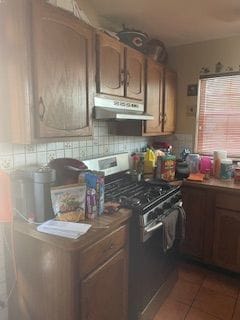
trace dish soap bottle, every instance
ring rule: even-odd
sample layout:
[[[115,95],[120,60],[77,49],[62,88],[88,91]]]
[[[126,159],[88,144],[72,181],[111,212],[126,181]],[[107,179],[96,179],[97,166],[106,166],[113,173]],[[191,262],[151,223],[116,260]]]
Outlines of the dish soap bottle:
[[[150,149],[148,149],[144,157],[144,176],[147,177],[151,178],[153,177],[156,161],[156,157],[154,151]]]

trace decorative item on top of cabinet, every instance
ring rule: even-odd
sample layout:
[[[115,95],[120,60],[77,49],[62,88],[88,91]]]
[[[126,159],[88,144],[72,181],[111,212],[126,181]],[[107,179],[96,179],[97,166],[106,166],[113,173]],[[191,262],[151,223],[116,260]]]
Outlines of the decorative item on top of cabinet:
[[[107,94],[109,95],[125,97],[142,101],[144,98],[144,64],[145,58],[143,54],[131,48],[125,46],[120,42],[103,33],[99,33],[97,37],[97,84],[97,92],[101,94]]]
[[[82,25],[76,17],[58,8],[38,2],[34,2],[33,7],[33,16],[32,20],[33,28],[33,50],[34,80],[36,115],[35,119],[37,136],[41,138],[50,137],[58,137],[82,135],[89,135],[91,132],[91,107],[93,95],[93,73],[92,69],[93,65],[93,30],[86,25]]]
[[[57,138],[70,136],[91,135],[91,115],[93,100],[94,79],[93,74],[95,58],[93,48],[94,42],[93,29],[81,22],[72,13],[46,3],[42,0],[35,1],[27,0],[9,0],[7,13],[4,17],[7,35],[7,44],[8,52],[6,59],[9,83],[8,94],[8,111],[10,115],[9,126],[11,128],[10,139],[12,143],[30,143],[39,141],[45,138]]]

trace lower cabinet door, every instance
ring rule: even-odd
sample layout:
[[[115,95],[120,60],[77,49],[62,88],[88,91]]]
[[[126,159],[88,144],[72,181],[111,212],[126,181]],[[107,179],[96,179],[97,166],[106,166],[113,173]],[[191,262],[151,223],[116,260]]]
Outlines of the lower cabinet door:
[[[127,269],[128,261],[127,250],[122,249],[110,259],[90,274],[82,281],[81,288],[81,303],[80,307],[81,311],[81,320],[126,320],[127,318],[128,285],[128,274]]]
[[[236,211],[232,211],[224,209],[216,209],[215,214],[214,242],[213,247],[213,263],[218,266],[237,272],[240,272],[240,212]]]
[[[184,208],[186,212],[186,232],[185,239],[181,247],[181,253],[192,256],[202,260],[204,253],[204,240],[206,208],[206,195],[205,191],[199,189],[189,188],[182,188],[183,204]]]

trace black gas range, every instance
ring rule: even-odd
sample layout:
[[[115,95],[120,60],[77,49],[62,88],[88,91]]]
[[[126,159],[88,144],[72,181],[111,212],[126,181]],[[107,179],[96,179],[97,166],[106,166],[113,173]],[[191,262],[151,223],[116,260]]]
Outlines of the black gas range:
[[[174,186],[164,181],[159,180],[139,181],[141,182],[132,181],[131,173],[122,173],[114,177],[109,177],[105,186],[105,202],[117,202],[121,204],[121,206],[133,209],[134,214],[138,216],[138,223],[141,230],[141,241],[146,241],[149,237],[151,232],[155,230],[159,227],[161,227],[161,221],[173,209],[181,204],[181,194],[179,186]]]
[[[105,180],[105,202],[119,203],[123,207],[131,208],[133,214],[130,222],[129,243],[129,320],[141,320],[153,318],[154,314],[158,310],[159,304],[166,292],[165,288],[170,288],[168,284],[173,274],[176,274],[176,266],[175,259],[177,252],[177,244],[165,253],[162,248],[163,236],[163,218],[181,207],[181,195],[179,187],[175,186],[163,181],[156,180],[139,182],[135,180],[135,176],[128,172],[129,166],[129,159],[127,154],[122,154],[94,160],[86,163],[90,169],[100,170],[104,170],[106,175]]]

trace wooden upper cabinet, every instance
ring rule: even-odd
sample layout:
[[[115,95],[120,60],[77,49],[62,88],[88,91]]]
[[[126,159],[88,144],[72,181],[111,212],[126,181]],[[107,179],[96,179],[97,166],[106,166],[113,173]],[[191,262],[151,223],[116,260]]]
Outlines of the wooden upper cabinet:
[[[145,128],[144,132],[147,134],[157,134],[162,132],[163,128],[163,92],[164,70],[163,66],[162,66],[150,59],[148,59],[147,64],[146,90],[146,112],[154,116],[154,120],[149,120],[145,122]]]
[[[143,54],[134,50],[130,48],[126,48],[126,97],[135,99],[139,100],[143,100],[144,98],[144,68],[145,58]]]
[[[167,68],[165,70],[165,84],[164,95],[165,93],[164,102],[164,132],[167,133],[172,133],[175,131],[176,113],[176,106],[177,86],[177,76],[176,72],[172,71]]]
[[[35,121],[36,136],[39,138],[52,137],[59,137],[83,135],[89,135],[91,132],[91,110],[93,98],[93,33],[92,29],[80,23],[78,19],[71,14],[65,11],[42,2],[34,1],[33,6],[32,25],[33,23],[33,58]]]
[[[126,47],[124,44],[100,32],[97,37],[97,73],[96,84],[98,93],[121,97],[126,97],[132,99],[143,101],[144,99],[144,67],[145,59],[143,54],[131,48]]]
[[[124,96],[124,81],[125,77],[124,72],[124,46],[119,42],[103,34],[99,34],[97,40],[98,45],[97,47],[98,53],[97,57],[98,61],[97,66],[98,70],[97,75],[98,75],[97,84],[97,91],[100,93],[119,96]]]

